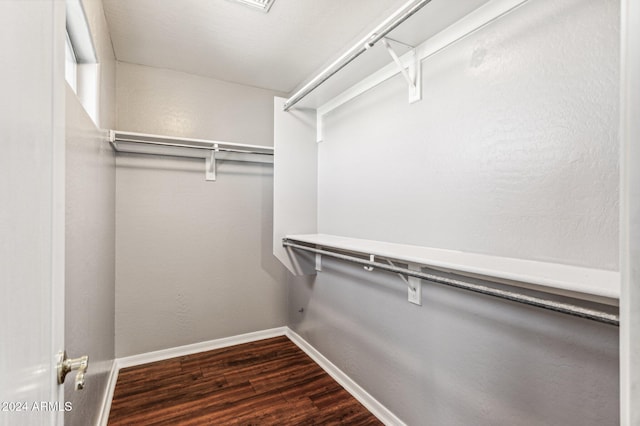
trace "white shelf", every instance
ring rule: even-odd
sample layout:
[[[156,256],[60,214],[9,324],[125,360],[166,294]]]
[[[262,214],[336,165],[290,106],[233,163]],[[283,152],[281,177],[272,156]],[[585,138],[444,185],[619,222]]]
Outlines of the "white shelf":
[[[619,272],[552,263],[494,256],[458,251],[384,242],[321,234],[305,234],[303,235],[287,235],[287,239],[323,247],[378,256],[392,260],[418,264],[431,268],[549,292],[616,305],[620,295],[620,281]]]
[[[157,135],[110,130],[110,142],[115,152],[155,155],[173,156],[178,157],[207,159],[214,150],[217,159],[222,160],[269,163],[273,163],[274,147],[258,145],[252,145],[230,142]]]
[[[392,43],[398,50],[398,54],[405,54],[410,48],[406,46],[417,46],[437,35],[487,4],[492,2],[488,0],[459,0],[455,2],[444,0],[433,0],[387,35],[392,39],[403,43]],[[333,76],[325,81],[297,104],[299,108],[306,108],[317,109],[332,99],[365,79],[372,74],[388,65],[395,70],[394,75],[400,72],[381,43],[377,43],[359,56]],[[352,49],[345,47],[331,59],[336,59]],[[297,86],[298,90],[318,75],[311,76]],[[367,30],[374,33],[374,24]],[[498,0],[498,2],[512,1],[514,0]],[[361,43],[357,44],[351,48],[359,47]]]
[[[187,158],[199,158],[205,160],[205,180],[210,181],[216,181],[216,164],[218,160],[266,163],[273,163],[274,149],[270,147],[258,145],[251,145],[220,141],[176,137],[110,130],[109,135],[109,142],[116,153],[124,153],[169,156]]]

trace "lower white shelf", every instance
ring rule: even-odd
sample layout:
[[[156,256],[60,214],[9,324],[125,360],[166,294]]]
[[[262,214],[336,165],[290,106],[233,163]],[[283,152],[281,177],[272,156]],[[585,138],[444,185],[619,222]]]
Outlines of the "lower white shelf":
[[[322,247],[376,256],[400,262],[412,263],[438,270],[532,289],[557,294],[614,305],[618,304],[620,293],[620,277],[619,272],[552,263],[494,256],[457,251],[352,238],[323,234],[306,234],[302,235],[287,235],[286,239]]]

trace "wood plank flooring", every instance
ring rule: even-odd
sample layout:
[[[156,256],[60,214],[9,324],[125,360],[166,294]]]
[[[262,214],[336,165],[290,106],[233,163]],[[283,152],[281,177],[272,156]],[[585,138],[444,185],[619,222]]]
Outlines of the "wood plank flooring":
[[[128,425],[375,425],[382,424],[312,360],[285,336],[250,343],[123,369],[119,373],[109,418],[109,426]]]

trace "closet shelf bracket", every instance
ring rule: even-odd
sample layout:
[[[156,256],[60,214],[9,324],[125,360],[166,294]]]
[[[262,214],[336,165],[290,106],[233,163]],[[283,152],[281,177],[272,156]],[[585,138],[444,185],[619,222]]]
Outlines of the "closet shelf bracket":
[[[422,306],[422,287],[420,278],[400,273],[396,274],[407,284],[408,290],[408,301],[411,303]],[[408,263],[408,269],[412,271],[420,272],[421,270],[420,265],[412,263]],[[398,268],[390,259],[386,259],[387,263],[394,268]]]
[[[416,52],[416,48],[411,49],[410,54],[406,56],[408,59],[408,64],[403,63],[403,62],[388,41],[396,41],[386,38],[382,38],[381,41],[389,54],[398,67],[401,74],[404,78],[408,85],[408,99],[409,103],[414,103],[422,99],[421,76],[421,62]]]
[[[216,153],[219,152],[219,148],[218,144],[214,144],[213,148],[208,155],[205,160],[205,181],[216,181]]]
[[[402,281],[408,286],[408,302],[421,306],[422,304],[422,291],[421,279],[417,277],[397,272],[397,274]],[[376,255],[370,253],[369,258],[369,264],[363,265],[364,270],[368,272],[374,271],[375,267],[370,265],[376,263]],[[315,256],[316,261],[315,270],[321,273],[322,269],[322,253],[316,253]],[[409,271],[421,272],[421,268],[419,264],[409,263],[407,265]],[[384,259],[393,269],[401,269],[394,264],[390,259]],[[287,240],[283,240],[283,244],[286,244]],[[320,247],[318,248],[321,250],[324,248]]]
[[[437,249],[319,234],[285,236],[281,244],[287,248],[316,254],[357,264],[368,270],[378,270],[406,276],[403,280],[408,285],[410,302],[420,304],[422,283],[426,282],[464,290],[543,309],[616,326],[620,323],[619,315],[610,309],[603,310],[520,292],[513,289],[494,287],[491,283],[511,285],[503,279],[535,284],[529,275],[515,275],[513,261],[506,258],[496,258],[502,269],[479,269],[473,266],[480,258],[484,262],[488,261],[487,256],[446,251]],[[594,278],[612,280],[619,275],[607,272],[604,276],[601,271],[563,265],[547,264],[537,262],[536,266],[543,269],[543,275],[551,272],[567,275],[578,274],[580,279],[589,281]],[[408,265],[406,267],[395,266],[393,261]],[[515,277],[524,277],[527,281],[519,280]],[[504,273],[508,273],[511,278],[505,278]],[[535,277],[541,281],[542,274]],[[387,261],[376,261],[376,257]],[[518,259],[515,265],[521,265]]]

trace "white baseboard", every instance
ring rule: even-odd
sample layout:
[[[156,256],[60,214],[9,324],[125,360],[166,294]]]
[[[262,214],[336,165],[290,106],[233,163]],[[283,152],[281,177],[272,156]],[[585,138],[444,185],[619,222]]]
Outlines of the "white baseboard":
[[[103,398],[101,407],[97,423],[97,426],[107,426],[108,419],[109,415],[114,392],[119,370],[117,360],[113,360],[111,368]]]
[[[120,369],[192,354],[256,341],[279,336],[286,336],[313,360],[385,425],[392,426],[407,426],[401,420],[368,393],[354,381],[326,358],[322,354],[296,333],[287,327],[281,327],[234,336],[193,344],[125,357],[114,360],[107,386],[97,426],[107,426],[108,419],[118,374]]]
[[[286,335],[288,327],[280,327],[218,339],[187,345],[120,358],[117,361],[120,369],[139,365],[197,353],[251,342],[274,337]]]
[[[343,387],[357,400],[371,412],[376,417],[387,426],[407,426],[398,417],[378,401],[346,374],[331,362],[299,335],[287,327],[286,336],[311,358],[326,372]]]

